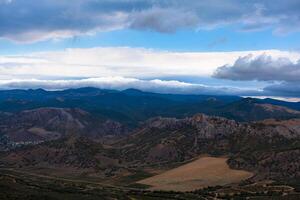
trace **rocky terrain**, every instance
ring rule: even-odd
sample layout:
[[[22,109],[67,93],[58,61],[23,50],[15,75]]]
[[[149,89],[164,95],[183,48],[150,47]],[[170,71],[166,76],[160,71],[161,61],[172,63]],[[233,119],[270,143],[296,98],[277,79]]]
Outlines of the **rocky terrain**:
[[[128,160],[138,160],[145,163],[157,163],[164,162],[169,163],[182,161],[191,159],[201,154],[222,155],[230,155],[229,163],[231,167],[238,169],[246,169],[257,173],[260,178],[294,178],[299,178],[300,164],[298,159],[300,146],[300,120],[290,120],[278,122],[260,122],[247,124],[243,124],[217,117],[209,117],[205,115],[196,115],[193,117],[180,120],[174,119],[162,119],[158,118],[150,120],[141,128],[120,144],[120,146],[128,145],[123,150],[124,155],[129,155]]]
[[[15,170],[49,177],[60,176],[82,180],[94,181],[119,187],[147,188],[149,186],[139,184],[139,181],[173,169],[193,162],[204,155],[214,158],[221,158],[228,162],[223,165],[233,170],[241,170],[254,175],[242,184],[254,184],[268,179],[278,183],[298,185],[300,174],[300,125],[299,111],[279,105],[248,98],[193,96],[163,95],[131,90],[121,92],[86,89],[54,92],[53,93],[41,90],[0,93],[0,109],[6,107],[0,114],[0,165],[1,169]],[[213,190],[215,195],[218,190],[223,191],[223,186]],[[201,195],[212,191],[202,190]],[[124,100],[124,104],[120,104],[120,99]],[[202,111],[207,114],[202,114],[197,111]],[[33,103],[36,107],[32,108]]]
[[[123,134],[127,134],[128,130],[125,126],[117,122],[110,120],[102,120],[93,116],[89,113],[80,109],[54,108],[38,108],[40,109],[27,110],[14,114],[9,115],[0,121],[0,130],[1,138],[6,139],[10,142],[16,144],[23,144],[38,143],[51,140],[54,140],[65,137],[69,135],[77,135],[100,140],[109,136],[118,136]]]
[[[24,167],[29,166],[41,166],[87,168],[95,170],[104,174],[114,169],[117,174],[134,167],[142,167],[160,165],[171,165],[174,163],[184,162],[203,154],[208,154],[216,156],[229,156],[228,164],[235,169],[244,169],[252,172],[256,174],[254,178],[258,180],[267,179],[295,179],[299,178],[300,166],[299,160],[300,138],[299,120],[275,121],[267,121],[252,123],[240,123],[220,117],[210,117],[201,113],[190,118],[181,119],[169,118],[158,118],[150,119],[132,133],[125,137],[117,140],[109,145],[102,144],[81,136],[70,136],[57,140],[25,148],[22,148],[8,154],[2,158],[2,162],[14,166]]]

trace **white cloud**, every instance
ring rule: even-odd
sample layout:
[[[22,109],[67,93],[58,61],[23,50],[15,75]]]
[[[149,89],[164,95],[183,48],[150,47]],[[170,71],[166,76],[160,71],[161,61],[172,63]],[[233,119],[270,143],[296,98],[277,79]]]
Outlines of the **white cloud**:
[[[245,56],[249,54],[256,56],[260,55],[264,53],[273,57],[286,57],[293,61],[300,59],[300,54],[296,52],[281,51],[275,50],[228,52],[177,52],[163,51],[139,48],[121,47],[105,48],[73,49],[68,49],[63,51],[34,53],[23,55],[0,56],[0,79],[22,78],[27,77],[33,78],[42,77],[94,77],[117,76],[140,78],[167,77],[182,76],[211,76],[215,70],[219,67],[227,64],[231,65],[241,56]]]
[[[232,87],[220,87],[208,86],[200,84],[194,84],[177,81],[168,81],[156,79],[149,80],[145,80],[133,78],[128,78],[117,76],[115,77],[106,77],[90,78],[74,80],[50,80],[28,79],[23,79],[1,80],[0,83],[0,88],[5,89],[36,89],[41,88],[49,90],[59,90],[71,88],[90,87],[94,87],[103,89],[107,89],[122,90],[132,88],[139,89],[145,91],[163,93],[186,94],[207,94],[216,95],[220,94],[224,95],[235,95],[256,94],[260,92],[256,90],[251,90],[243,89]]]
[[[135,88],[143,90],[155,92],[176,93],[194,93],[256,95],[262,95],[298,96],[292,87],[288,85],[290,89],[283,92],[266,82],[260,82],[255,86],[248,88],[244,83],[234,87],[234,82],[226,82],[219,80],[213,80],[215,85],[220,87],[207,86],[213,84],[204,82],[206,77],[211,77],[219,66],[233,66],[238,58],[252,54],[254,58],[264,55],[272,56],[275,60],[284,57],[292,63],[296,63],[300,58],[299,52],[293,52],[274,50],[229,52],[175,52],[155,50],[139,48],[121,47],[106,48],[68,49],[63,51],[34,53],[23,55],[0,56],[0,89],[29,88],[61,89],[91,86],[96,87],[112,89],[118,89]],[[264,73],[258,70],[254,74],[272,73],[268,77],[273,77],[273,73],[284,75],[287,70],[282,66],[279,71],[269,68],[264,67]],[[189,77],[198,78],[206,85],[189,83]],[[177,78],[183,78],[184,82],[176,81]],[[249,73],[240,73],[248,77]]]

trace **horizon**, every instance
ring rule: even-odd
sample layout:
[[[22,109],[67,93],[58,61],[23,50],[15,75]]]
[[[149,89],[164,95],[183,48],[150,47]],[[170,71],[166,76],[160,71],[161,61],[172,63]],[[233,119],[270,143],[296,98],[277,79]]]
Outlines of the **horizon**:
[[[68,200],[115,199],[174,199],[191,200],[216,199],[300,199],[300,0],[95,0],[0,0],[0,199],[64,199]]]
[[[52,92],[63,91],[72,90],[91,89],[95,89],[103,91],[113,91],[124,92],[130,90],[138,91],[138,92],[154,94],[169,95],[185,95],[190,96],[188,95],[215,97],[222,96],[226,96],[231,97],[229,96],[235,97],[239,97],[245,99],[249,98],[254,99],[258,99],[265,100],[269,99],[293,103],[300,103],[300,98],[277,97],[275,96],[243,96],[227,94],[207,94],[181,93],[159,92],[154,92],[142,90],[134,88],[120,89],[111,89],[92,87],[75,87],[73,88],[57,89],[49,90],[41,88],[37,88],[31,89],[33,88],[23,89],[0,89],[0,92],[13,91],[39,91],[41,90],[47,92]]]
[[[295,100],[300,98],[300,28],[300,3],[294,0],[270,2],[266,0],[262,1],[240,1],[236,0],[189,2],[174,0],[170,1],[126,0],[116,1],[78,0],[71,2],[64,0],[59,2],[44,0],[40,1],[0,0],[1,25],[0,36],[0,89],[29,89],[42,88],[48,90],[59,90],[69,88],[91,87],[121,90],[133,88],[148,92],[163,93],[248,96]]]

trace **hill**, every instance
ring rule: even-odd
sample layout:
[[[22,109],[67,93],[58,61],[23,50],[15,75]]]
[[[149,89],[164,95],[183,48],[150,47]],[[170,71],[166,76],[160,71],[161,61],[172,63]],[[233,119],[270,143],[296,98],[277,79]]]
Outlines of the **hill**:
[[[110,90],[105,90],[94,88],[80,88],[78,89],[71,89],[60,91],[46,91],[41,89],[35,90],[16,90],[0,91],[0,111],[3,113],[17,113],[26,110],[51,107],[54,108],[78,108],[86,111],[100,119],[105,120],[109,119],[113,121],[117,121],[130,127],[137,127],[139,123],[156,116],[181,118],[190,117],[197,113],[204,113],[209,115],[220,116],[239,121],[253,121],[271,118],[282,119],[287,119],[300,117],[300,113],[291,109],[298,109],[297,103],[290,103],[278,101],[262,100],[247,98],[246,99],[236,96],[191,95],[161,94],[152,93],[131,89],[122,91]]]
[[[118,122],[107,119],[108,120],[103,120],[96,117],[87,112],[80,109],[70,108],[37,108],[39,109],[21,111],[21,112],[9,115],[4,118],[0,121],[0,135],[2,139],[2,143],[6,140],[6,148],[14,148],[20,145],[27,144],[33,144],[51,140],[55,140],[69,136],[84,136],[84,137],[102,141],[107,137],[120,136],[128,133],[129,130],[124,126]],[[1,148],[4,148],[4,143]]]
[[[116,141],[108,146],[89,140],[83,140],[77,137],[71,137],[71,139],[58,140],[29,147],[20,149],[7,155],[1,160],[6,161],[11,165],[24,166],[55,166],[63,166],[80,167],[90,164],[93,169],[102,173],[108,169],[113,169],[121,177],[123,172],[148,166],[162,166],[171,167],[175,163],[181,163],[197,157],[203,154],[209,154],[215,156],[229,156],[228,164],[233,168],[238,169],[245,169],[256,174],[255,178],[260,179],[270,178],[279,180],[282,179],[292,179],[299,178],[299,171],[300,163],[297,158],[300,154],[300,120],[289,120],[279,123],[263,122],[249,123],[240,123],[220,117],[211,117],[201,114],[192,117],[183,119],[167,118],[157,118],[149,120],[135,131],[124,138]],[[87,162],[85,161],[80,164],[75,162],[82,160],[79,155],[91,159]],[[102,166],[102,161],[108,162],[110,164]],[[86,154],[82,152],[90,152]]]

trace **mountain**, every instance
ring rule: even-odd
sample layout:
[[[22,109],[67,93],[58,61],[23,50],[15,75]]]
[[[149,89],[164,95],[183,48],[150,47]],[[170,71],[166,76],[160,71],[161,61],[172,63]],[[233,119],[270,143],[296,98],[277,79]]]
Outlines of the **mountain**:
[[[266,103],[257,99],[249,98],[245,98],[219,107],[214,111],[214,115],[221,116],[239,121],[245,121],[243,122],[252,121],[258,121],[266,119],[284,119],[299,118],[300,116],[300,111],[294,110],[287,107],[276,105],[274,105],[270,103]]]
[[[295,179],[300,177],[300,161],[296,158],[300,156],[300,120],[274,121],[259,122],[247,124],[243,124],[223,118],[215,117],[209,117],[205,115],[195,115],[194,117],[185,119],[163,118],[158,118],[150,120],[142,127],[119,144],[120,147],[127,145],[122,151],[124,155],[127,155],[127,161],[132,161],[137,160],[142,163],[154,164],[157,163],[174,163],[192,159],[202,154],[209,154],[217,156],[230,156],[229,165],[234,168],[239,169],[245,169],[256,173],[256,179],[263,179],[267,178],[276,179]]]
[[[234,96],[215,96],[217,97],[202,95],[183,95],[161,94],[150,93],[132,89],[122,91],[110,90],[104,90],[93,88],[81,88],[77,89],[71,89],[60,91],[30,90],[18,90],[0,91],[0,111],[7,112],[19,112],[21,111],[45,107],[68,108],[80,108],[98,116],[99,117],[105,119],[109,118],[109,119],[123,123],[125,123],[130,126],[137,126],[138,123],[155,116],[173,116],[180,117],[184,116],[192,111],[192,115],[201,110],[201,107],[195,111],[190,110],[196,106],[191,106],[210,98],[215,98],[224,103],[230,102],[241,98]],[[183,113],[176,111],[177,107],[182,107],[186,108],[187,112]]]
[[[80,109],[60,108],[41,108],[10,114],[1,123],[2,131],[7,131],[0,138],[0,185],[1,191],[0,198],[31,199],[45,198],[54,199],[68,198],[91,199],[144,199],[216,199],[256,199],[299,199],[300,193],[300,119],[295,118],[286,120],[270,119],[253,122],[240,122],[220,117],[197,114],[191,117],[179,118],[154,117],[145,121],[128,133],[117,127],[124,127],[117,122],[109,122],[118,126],[106,126],[107,121]],[[34,141],[41,141],[9,148],[11,136],[23,136],[25,133],[37,137]],[[158,180],[162,183],[171,187],[172,191],[164,191],[158,186],[159,191],[153,191],[152,183]],[[264,109],[278,112],[282,107],[259,104]],[[184,191],[194,190],[190,192],[178,192],[179,186],[186,188]],[[52,137],[55,133],[60,133],[57,137]],[[228,177],[228,172],[232,173],[232,177]],[[182,181],[182,177],[190,177]],[[244,178],[237,178],[242,174]],[[194,171],[200,169],[201,173]],[[31,138],[27,135],[23,138]],[[22,140],[21,137],[14,138]]]
[[[92,115],[102,120],[109,119],[126,125],[131,128],[135,128],[142,122],[150,118],[157,116],[183,118],[192,116],[197,113],[204,113],[209,115],[220,116],[239,121],[256,121],[270,118],[285,119],[296,118],[300,116],[298,112],[291,109],[297,107],[298,103],[287,103],[274,100],[274,104],[269,100],[262,100],[247,98],[243,98],[236,96],[191,95],[165,94],[159,94],[130,89],[122,91],[110,90],[105,90],[94,88],[80,88],[78,89],[71,89],[59,91],[46,91],[41,89],[35,90],[14,90],[0,91],[0,111],[7,113],[17,113],[26,110],[51,107],[54,108],[76,108],[87,111]],[[282,105],[287,106],[289,107],[282,107]]]
[[[281,106],[287,107],[294,110],[300,110],[300,102],[290,102],[277,100],[275,99],[267,98],[265,99],[256,99],[256,100],[258,103],[269,104]]]
[[[83,135],[88,138],[101,139],[105,136],[111,135],[113,136],[125,134],[128,132],[127,128],[120,123],[110,120],[102,120],[93,116],[89,113],[80,109],[70,108],[72,109],[64,108],[37,108],[39,109],[21,111],[21,112],[9,115],[7,117],[0,121],[0,132],[2,136],[8,137],[10,141],[15,143],[40,142],[57,139],[70,135]]]
[[[73,167],[81,170],[86,168],[98,171],[104,178],[107,174],[119,176],[124,173],[135,173],[134,167],[165,165],[169,166],[179,162],[185,162],[203,154],[229,157],[228,163],[232,168],[249,170],[256,174],[257,179],[271,178],[276,179],[294,178],[298,177],[299,163],[295,158],[299,155],[299,125],[300,111],[279,105],[278,101],[274,104],[268,100],[262,100],[232,96],[183,95],[150,93],[132,89],[122,91],[108,90],[102,90],[94,88],[81,88],[59,91],[31,90],[20,90],[0,91],[0,150],[6,152],[3,162],[12,166],[32,166]],[[296,104],[284,104],[291,106]]]
[[[145,167],[166,165],[164,166],[171,166],[175,163],[185,162],[204,154],[208,154],[216,156],[225,156],[229,157],[228,164],[235,169],[244,169],[252,172],[257,175],[252,180],[262,180],[266,179],[283,180],[296,179],[300,177],[300,163],[298,158],[300,154],[300,120],[296,119],[283,121],[270,120],[261,122],[249,123],[241,123],[223,118],[217,117],[210,117],[201,113],[192,117],[183,119],[167,118],[158,118],[150,119],[133,132],[124,138],[117,140],[108,146],[88,139],[84,139],[72,136],[67,138],[48,142],[33,146],[19,149],[8,154],[2,158],[2,162],[14,166],[30,167],[49,166],[47,167],[63,166],[74,167],[84,169],[93,169],[105,177],[116,176],[120,176],[126,172]]]

